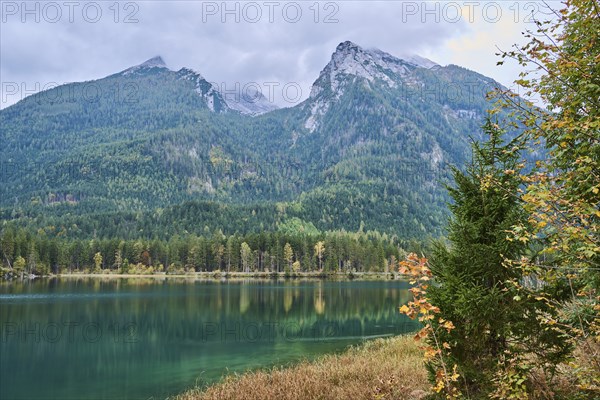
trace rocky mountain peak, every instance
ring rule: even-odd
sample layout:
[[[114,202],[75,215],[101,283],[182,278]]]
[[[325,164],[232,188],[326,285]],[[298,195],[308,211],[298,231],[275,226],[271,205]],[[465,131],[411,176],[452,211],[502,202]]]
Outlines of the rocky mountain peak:
[[[156,56],[149,59],[142,63],[129,68],[121,72],[122,75],[128,75],[132,73],[136,73],[148,70],[149,69],[159,68],[169,70],[166,64],[161,56]]]
[[[156,56],[152,58],[139,65],[139,67],[168,67],[161,56]]]
[[[339,97],[340,84],[349,76],[363,78],[370,82],[378,79],[386,82],[389,86],[394,87],[398,79],[408,74],[413,68],[430,68],[439,65],[432,61],[416,55],[409,55],[398,58],[378,49],[365,49],[349,40],[338,45],[329,62],[323,70],[315,83],[311,92],[311,97],[316,97],[326,86]]]
[[[350,41],[344,41],[338,45],[329,62],[322,71],[312,87],[309,98],[310,114],[304,125],[311,132],[315,130],[318,124],[318,120],[326,113],[331,103],[336,101],[342,97],[347,86],[353,83],[358,79],[367,84],[373,84],[379,82],[390,88],[396,88],[404,82],[408,80],[413,71],[418,68],[430,69],[438,64],[419,56],[411,55],[400,58],[391,55],[378,49],[366,49]]]

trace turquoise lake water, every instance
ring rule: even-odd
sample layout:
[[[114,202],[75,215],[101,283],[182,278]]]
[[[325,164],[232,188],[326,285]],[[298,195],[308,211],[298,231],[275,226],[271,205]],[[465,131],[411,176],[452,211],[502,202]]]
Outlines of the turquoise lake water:
[[[226,373],[289,363],[327,353],[339,352],[366,339],[389,336],[417,330],[416,324],[398,312],[398,307],[409,300],[408,283],[399,281],[240,281],[204,282],[173,279],[44,279],[31,282],[0,283],[0,399],[162,399],[196,385],[204,385],[218,380]]]

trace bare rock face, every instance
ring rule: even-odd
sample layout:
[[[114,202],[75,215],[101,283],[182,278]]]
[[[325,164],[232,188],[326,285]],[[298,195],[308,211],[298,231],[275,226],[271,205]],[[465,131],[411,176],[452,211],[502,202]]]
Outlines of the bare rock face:
[[[308,102],[310,109],[310,113],[303,126],[311,132],[318,128],[320,118],[327,112],[332,103],[339,99],[344,94],[346,87],[359,80],[371,83],[378,81],[384,82],[389,88],[396,88],[405,81],[413,81],[412,72],[417,68],[429,69],[439,65],[434,62],[420,56],[412,55],[399,58],[377,49],[365,49],[350,41],[345,41],[338,45],[329,62],[322,71],[312,87]]]

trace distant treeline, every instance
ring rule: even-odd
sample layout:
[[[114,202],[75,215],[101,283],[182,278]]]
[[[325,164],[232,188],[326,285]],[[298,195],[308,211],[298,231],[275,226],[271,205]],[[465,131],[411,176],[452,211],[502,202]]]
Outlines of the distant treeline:
[[[398,260],[405,255],[406,244],[401,244],[396,238],[376,232],[357,232],[333,231],[319,234],[271,232],[225,235],[219,230],[203,235],[175,235],[168,240],[148,239],[122,240],[118,238],[94,239],[73,239],[47,235],[41,230],[37,232],[10,226],[0,230],[0,254],[4,273],[9,272],[13,275],[31,274],[42,275],[75,271],[92,272],[112,271],[123,273],[150,273],[157,272],[178,273],[198,271],[218,271],[305,272],[314,271],[333,272],[394,271]],[[409,250],[420,250],[416,242],[408,245]]]

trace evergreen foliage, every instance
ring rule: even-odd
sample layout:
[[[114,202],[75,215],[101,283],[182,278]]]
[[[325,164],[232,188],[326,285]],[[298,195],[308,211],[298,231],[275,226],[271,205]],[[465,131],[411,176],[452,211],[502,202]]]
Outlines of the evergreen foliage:
[[[395,85],[346,76],[343,93],[330,93],[328,110],[313,133],[304,127],[313,105],[310,99],[296,106],[252,117],[218,107],[211,110],[204,98],[208,89],[202,86],[200,94],[188,69],[176,72],[163,68],[138,69],[135,73],[119,73],[99,80],[60,86],[28,97],[0,112],[0,213],[3,221],[11,220],[24,227],[73,230],[72,236],[89,237],[95,235],[127,238],[160,236],[210,229],[244,233],[282,229],[295,217],[321,231],[367,229],[418,239],[440,235],[447,212],[443,182],[449,179],[447,164],[463,165],[468,153],[468,136],[476,136],[488,103],[484,93],[497,86],[493,80],[459,67],[417,68],[406,63],[409,76],[396,78]]]
[[[448,188],[452,199],[448,238],[450,246],[440,242],[434,247],[430,264],[434,282],[426,293],[431,304],[439,309],[439,319],[453,323],[454,330],[441,329],[437,318],[432,321],[438,343],[448,343],[449,349],[443,353],[446,365],[456,365],[460,379],[458,383],[462,393],[477,398],[492,392],[497,371],[508,367],[520,354],[532,352],[540,358],[541,365],[555,365],[568,353],[569,345],[542,323],[538,317],[543,313],[555,315],[557,311],[545,306],[535,298],[545,296],[544,288],[513,284],[524,280],[523,270],[514,267],[506,260],[517,260],[527,252],[527,242],[512,240],[506,236],[512,227],[528,222],[519,195],[519,147],[512,143],[504,144],[502,131],[496,123],[488,119],[482,130],[490,137],[486,142],[473,144],[473,160],[464,172],[453,168],[455,186]],[[428,364],[434,382],[439,367],[439,359],[435,358]],[[533,366],[523,362],[518,372],[524,374]]]
[[[166,239],[135,239],[123,240],[117,237],[84,239],[66,238],[60,235],[48,235],[42,230],[35,232],[11,226],[7,226],[0,231],[0,258],[4,273],[19,277],[22,273],[41,275],[78,271],[92,271],[97,273],[107,270],[124,273],[179,272],[209,271],[246,272],[292,272],[294,263],[298,263],[295,270],[307,272],[319,271],[330,272],[346,272],[390,271],[389,266],[405,254],[397,238],[375,232],[358,232],[332,231],[315,234],[303,232],[285,233],[280,231],[224,235],[221,230],[205,230],[203,234],[174,235]]]

